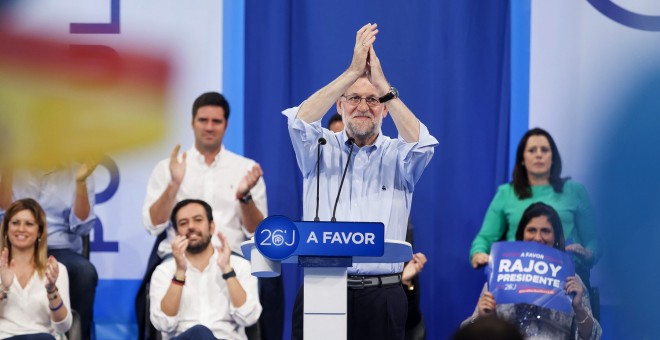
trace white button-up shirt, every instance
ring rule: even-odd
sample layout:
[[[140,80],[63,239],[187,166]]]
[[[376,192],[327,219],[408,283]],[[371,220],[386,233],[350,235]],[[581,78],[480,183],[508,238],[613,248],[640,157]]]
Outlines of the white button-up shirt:
[[[244,228],[240,215],[240,203],[236,198],[237,187],[246,174],[256,163],[252,160],[236,154],[223,147],[211,165],[207,165],[203,156],[194,146],[187,151],[185,175],[176,197],[176,202],[186,199],[201,199],[208,203],[213,209],[213,217],[217,230],[222,232],[229,240],[232,251],[242,255],[240,244],[254,235]],[[168,158],[158,163],[153,171],[148,184],[146,196],[142,211],[144,225],[149,233],[155,236],[166,230],[168,237],[159,245],[158,254],[162,257],[171,253],[171,243],[174,238],[175,233],[169,221],[155,226],[151,220],[149,209],[166,189],[171,180]],[[257,208],[266,218],[267,215],[266,184],[261,177],[256,185],[250,191]],[[214,246],[219,246],[220,242],[214,234],[212,241]]]
[[[9,289],[8,298],[0,302],[0,338],[5,338],[17,335],[39,333],[48,333],[60,338],[64,338],[56,333],[66,333],[72,325],[72,315],[70,311],[69,282],[67,268],[59,262],[59,273],[56,285],[60,296],[68,312],[64,320],[57,322],[52,321],[47,294],[45,286],[46,280],[45,273],[41,279],[36,271],[23,289],[15,276]]]
[[[258,297],[257,277],[251,275],[250,266],[246,260],[238,256],[231,254],[230,263],[236,273],[236,277],[245,291],[247,296],[246,302],[241,306],[237,308],[231,305],[228,294],[226,282],[222,277],[222,272],[217,264],[217,252],[214,253],[205,269],[201,272],[188,263],[178,314],[170,317],[163,313],[160,306],[161,302],[169,287],[176,270],[176,264],[173,258],[168,259],[156,268],[151,280],[150,291],[150,318],[155,328],[161,331],[165,340],[169,339],[180,334],[193,326],[200,324],[205,326],[211,330],[216,338],[223,339],[247,339],[244,328],[257,322],[262,310]]]

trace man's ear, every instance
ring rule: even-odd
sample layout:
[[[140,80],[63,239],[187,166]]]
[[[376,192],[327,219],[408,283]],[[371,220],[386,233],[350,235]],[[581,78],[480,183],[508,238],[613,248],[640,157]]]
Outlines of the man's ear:
[[[383,113],[383,118],[387,117],[388,113],[388,109],[387,105],[384,104]]]
[[[211,221],[210,228],[210,233],[211,235],[215,234],[215,222],[213,221]]]

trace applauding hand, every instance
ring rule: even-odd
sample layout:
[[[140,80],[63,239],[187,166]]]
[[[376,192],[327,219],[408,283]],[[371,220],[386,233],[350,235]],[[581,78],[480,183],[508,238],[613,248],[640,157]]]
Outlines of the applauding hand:
[[[51,292],[56,289],[56,285],[57,279],[59,275],[59,266],[57,260],[51,255],[48,259],[46,266],[45,275],[46,280],[45,287],[47,292]]]
[[[259,164],[255,164],[247,173],[241,181],[238,186],[236,193],[236,198],[238,199],[242,198],[249,193],[249,192],[257,183],[263,174],[263,172]]]
[[[171,180],[177,185],[181,184],[185,175],[186,167],[186,152],[182,153],[182,157],[180,162],[178,158],[178,154],[180,149],[180,144],[177,144],[172,151],[170,158],[169,167],[171,176]]]
[[[217,235],[222,244],[218,247],[215,247],[218,253],[217,260],[217,264],[222,271],[223,274],[230,272],[232,269],[230,265],[230,260],[231,250],[226,237],[220,232],[218,232]]]
[[[182,273],[180,274],[185,274],[187,267],[186,251],[189,243],[189,241],[187,237],[183,235],[176,235],[171,244],[172,248],[172,254],[175,260],[177,271]]]
[[[422,252],[413,254],[413,258],[407,263],[403,270],[402,275],[402,282],[407,285],[411,285],[410,284],[413,278],[419,274],[422,270],[427,260],[426,256]]]
[[[2,286],[3,290],[7,291],[11,285],[14,278],[15,260],[12,259],[10,264],[8,261],[8,248],[5,248],[0,255],[0,279]]]

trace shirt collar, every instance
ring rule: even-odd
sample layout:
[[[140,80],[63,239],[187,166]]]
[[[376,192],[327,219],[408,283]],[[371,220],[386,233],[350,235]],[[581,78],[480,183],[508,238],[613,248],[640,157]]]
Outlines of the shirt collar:
[[[385,141],[385,137],[380,129],[377,138],[373,144],[369,145],[365,145],[363,148],[366,150],[376,150],[380,148]],[[346,133],[346,129],[343,129],[340,136],[340,140],[346,149],[350,148],[350,146],[346,143],[348,139],[348,137]]]
[[[202,164],[206,164],[204,155],[200,153],[198,149],[193,145],[188,152],[188,157],[195,159],[198,163]],[[211,166],[217,163],[221,159],[221,155],[224,155],[223,151],[225,150],[224,145],[221,145],[221,148],[217,155],[216,153],[213,163],[212,162]]]

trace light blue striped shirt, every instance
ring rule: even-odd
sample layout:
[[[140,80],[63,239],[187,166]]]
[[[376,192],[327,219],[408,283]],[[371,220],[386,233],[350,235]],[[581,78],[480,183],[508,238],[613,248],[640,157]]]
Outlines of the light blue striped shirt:
[[[401,137],[394,139],[384,136],[381,131],[373,145],[354,148],[337,208],[336,221],[381,222],[385,224],[385,238],[404,241],[414,187],[432,157],[438,141],[430,135],[427,127],[420,122],[420,131],[419,142],[407,143]],[[334,133],[322,127],[320,121],[309,124],[297,118],[298,106],[281,112],[288,118],[288,128],[298,164],[304,178],[303,199],[303,221],[314,221],[316,206],[316,169],[318,140],[321,136],[328,142],[321,148],[319,215],[320,221],[330,221],[342,174],[349,152],[349,146],[345,144],[347,137],[345,131]],[[347,270],[349,274],[360,275],[377,275],[402,272],[403,263],[384,264],[355,264]]]
[[[79,219],[73,212],[72,208],[75,196],[75,176],[78,165],[74,165],[51,171],[43,171],[35,170],[18,172],[14,175],[13,184],[13,200],[32,198],[40,204],[46,213],[48,231],[47,242],[49,249],[68,249],[80,253],[82,249],[82,241],[81,236],[89,234],[94,226],[96,219],[94,211],[95,199],[93,174],[86,179],[86,184],[90,207],[90,213],[84,221]],[[0,215],[4,215],[4,211],[0,211]]]

